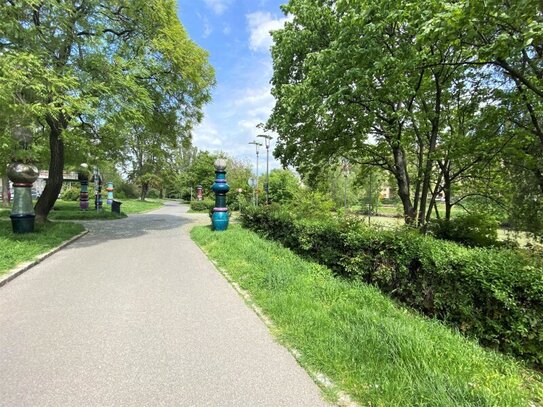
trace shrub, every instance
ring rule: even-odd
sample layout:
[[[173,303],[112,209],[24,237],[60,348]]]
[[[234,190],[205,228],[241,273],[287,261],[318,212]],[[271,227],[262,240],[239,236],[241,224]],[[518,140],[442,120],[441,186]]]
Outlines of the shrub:
[[[438,220],[432,221],[429,225],[429,232],[434,236],[439,239],[449,240],[457,242],[470,247],[487,247],[499,245],[498,238],[498,229],[499,223],[492,218],[484,215],[468,214],[462,214],[450,220]]]
[[[123,199],[132,199],[139,198],[139,189],[135,184],[128,182],[123,182],[117,187],[118,186],[114,187],[116,188],[114,193],[118,198]]]
[[[80,188],[74,186],[70,186],[70,187],[65,188],[61,195],[61,199],[65,200],[66,201],[78,201],[80,196]]]
[[[511,354],[519,356],[539,367],[543,367],[543,263],[512,250],[489,248],[469,248],[450,242],[441,241],[412,230],[378,231],[367,227],[355,219],[340,220],[328,217],[320,220],[298,220],[283,208],[272,206],[266,208],[252,208],[241,214],[242,225],[280,241],[286,246],[331,268],[337,274],[358,279],[378,287],[393,298],[433,318],[438,318],[469,336],[477,338],[481,344]]]
[[[201,201],[195,200],[192,201],[190,205],[191,209],[194,211],[202,212],[206,212],[212,210],[214,206],[214,201],[210,199],[206,198]]]

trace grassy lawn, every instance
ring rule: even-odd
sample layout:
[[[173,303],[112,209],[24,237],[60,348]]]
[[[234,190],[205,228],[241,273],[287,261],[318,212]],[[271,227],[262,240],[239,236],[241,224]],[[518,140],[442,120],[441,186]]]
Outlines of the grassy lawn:
[[[97,213],[94,209],[94,202],[89,202],[89,211],[80,211],[78,201],[69,201],[57,200],[54,206],[55,210],[50,212],[48,218],[52,220],[74,220],[97,219],[117,219],[125,217],[129,214],[141,213],[159,208],[163,205],[161,201],[155,200],[140,201],[140,200],[131,199],[129,200],[122,200],[121,211],[120,215],[111,212],[111,207],[104,202],[103,207],[103,211]]]
[[[215,262],[243,289],[251,294],[252,299],[275,324],[273,331],[282,343],[300,352],[300,362],[312,372],[320,372],[331,378],[339,389],[348,393],[363,405],[384,406],[518,406],[540,405],[543,400],[543,384],[539,375],[525,369],[518,363],[501,355],[485,350],[438,322],[429,320],[399,307],[376,289],[361,283],[335,278],[327,268],[302,259],[275,242],[268,241],[233,224],[227,232],[214,233],[207,227],[195,227],[191,233],[192,237]]]
[[[37,256],[50,250],[59,245],[63,242],[80,233],[85,229],[82,225],[73,223],[49,223],[45,225],[36,225],[35,233],[25,234],[13,234],[12,229],[11,222],[7,221],[0,221],[0,275],[4,274],[20,263],[33,260]]]

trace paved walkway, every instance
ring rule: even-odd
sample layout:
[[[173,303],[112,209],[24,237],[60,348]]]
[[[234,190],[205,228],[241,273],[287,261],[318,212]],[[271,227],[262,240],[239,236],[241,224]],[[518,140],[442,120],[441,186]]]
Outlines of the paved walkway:
[[[172,203],[152,213],[131,216],[119,221],[87,223],[89,234],[0,289],[0,406],[324,406],[319,390],[290,354],[273,340],[266,327],[225,280],[190,239],[186,225],[191,218],[185,207]]]

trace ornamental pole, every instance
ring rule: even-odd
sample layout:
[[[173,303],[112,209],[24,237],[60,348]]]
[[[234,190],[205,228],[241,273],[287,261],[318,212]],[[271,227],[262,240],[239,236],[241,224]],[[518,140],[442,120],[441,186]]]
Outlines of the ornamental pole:
[[[215,206],[213,209],[212,220],[212,226],[214,231],[224,231],[228,228],[229,216],[226,201],[226,194],[230,189],[226,179],[226,159],[219,158],[214,162],[215,168],[216,178],[212,188],[216,195]]]

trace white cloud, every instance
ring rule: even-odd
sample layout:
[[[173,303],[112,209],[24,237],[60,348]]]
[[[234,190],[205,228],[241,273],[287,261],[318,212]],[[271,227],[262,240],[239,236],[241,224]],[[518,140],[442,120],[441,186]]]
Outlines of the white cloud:
[[[224,13],[228,8],[230,6],[231,0],[204,0],[205,3],[215,14],[220,15]]]
[[[208,37],[212,34],[213,30],[212,26],[208,23],[205,23],[204,25],[204,29],[203,38],[207,38]]]
[[[230,25],[226,24],[223,25],[223,31],[222,29],[223,34],[228,35],[231,33],[231,29]]]
[[[276,19],[275,20],[270,12],[256,12],[246,15],[248,25],[248,29],[250,33],[249,44],[249,48],[254,51],[268,51],[273,41],[270,32],[282,28],[286,22],[292,20],[292,16]]]
[[[216,126],[206,113],[203,122],[196,127],[193,132],[193,144],[204,150],[213,150],[218,148],[222,145],[222,141]]]

